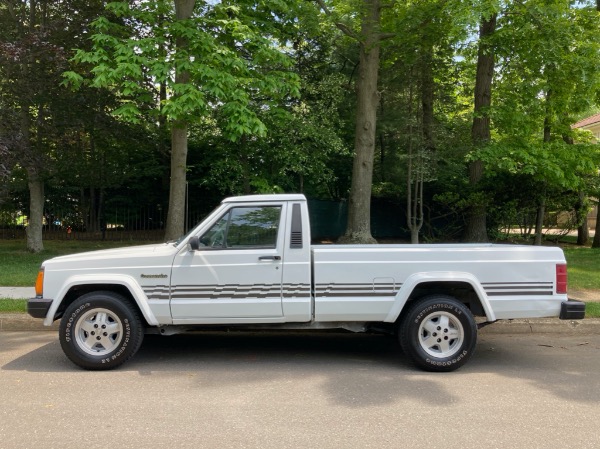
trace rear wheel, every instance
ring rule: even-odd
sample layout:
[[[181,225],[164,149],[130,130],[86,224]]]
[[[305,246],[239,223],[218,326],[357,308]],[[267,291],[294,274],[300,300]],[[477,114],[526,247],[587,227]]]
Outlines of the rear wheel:
[[[129,359],[138,351],[143,339],[143,325],[137,312],[126,298],[113,292],[105,291],[89,293],[80,297],[68,307],[61,321],[59,329],[59,338],[63,351],[72,362],[85,369],[92,370],[105,370],[115,368]]]
[[[398,334],[404,353],[410,357],[416,365],[428,371],[453,371],[466,363],[472,355],[475,349],[477,337],[477,327],[474,317],[468,308],[453,297],[442,295],[437,295],[424,298],[411,306],[401,321]]]

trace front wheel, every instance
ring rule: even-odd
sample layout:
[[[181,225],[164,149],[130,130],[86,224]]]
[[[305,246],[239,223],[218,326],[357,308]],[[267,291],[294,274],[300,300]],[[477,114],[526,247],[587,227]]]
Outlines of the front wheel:
[[[444,372],[453,371],[467,362],[474,352],[477,338],[477,325],[471,312],[466,306],[454,298],[443,295],[435,295],[416,302],[411,306],[401,321],[398,334],[404,353],[411,357],[416,365],[428,371]]]
[[[77,365],[87,370],[105,370],[114,368],[122,364],[135,354],[141,345],[143,338],[143,327],[139,315],[132,307],[127,299],[120,295],[110,291],[87,293],[73,302],[66,310],[59,327],[59,337],[62,349],[68,358]]]

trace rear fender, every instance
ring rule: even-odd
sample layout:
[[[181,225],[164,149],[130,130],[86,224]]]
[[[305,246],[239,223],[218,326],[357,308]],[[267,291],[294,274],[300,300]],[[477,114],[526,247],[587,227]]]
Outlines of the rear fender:
[[[484,290],[476,277],[470,273],[460,272],[429,272],[425,273],[416,273],[410,276],[402,285],[395,298],[394,304],[384,321],[387,322],[394,322],[397,320],[415,288],[420,284],[431,282],[463,282],[469,284],[475,292],[481,304],[488,321],[496,321],[495,316]]]

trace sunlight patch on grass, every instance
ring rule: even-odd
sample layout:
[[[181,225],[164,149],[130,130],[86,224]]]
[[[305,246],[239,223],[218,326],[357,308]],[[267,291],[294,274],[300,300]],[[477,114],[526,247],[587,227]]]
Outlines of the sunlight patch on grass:
[[[586,318],[600,318],[600,302],[589,302],[587,303],[586,304]]]
[[[23,299],[0,298],[0,313],[26,313],[27,309],[27,300]]]

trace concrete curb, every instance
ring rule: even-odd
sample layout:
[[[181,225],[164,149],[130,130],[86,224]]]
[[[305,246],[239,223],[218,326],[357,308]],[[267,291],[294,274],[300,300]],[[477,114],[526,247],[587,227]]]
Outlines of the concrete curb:
[[[52,326],[43,326],[43,320],[34,318],[24,313],[8,313],[4,314],[0,314],[0,331],[58,331],[59,321],[55,321]]]
[[[586,335],[593,334],[600,334],[600,318],[592,318],[581,320],[570,320],[548,319],[513,320],[499,321],[490,325],[486,326],[480,330],[480,335],[493,334],[557,333]],[[0,314],[0,331],[58,331],[59,321],[55,321],[52,326],[47,327],[42,324],[43,319],[38,319],[22,313],[9,313],[5,314]]]
[[[557,333],[587,335],[592,334],[600,334],[600,318],[589,318],[581,320],[560,320],[556,318],[542,318],[539,319],[502,320],[486,326],[480,330],[480,335],[491,334],[519,334],[534,333],[538,334],[545,333]]]

